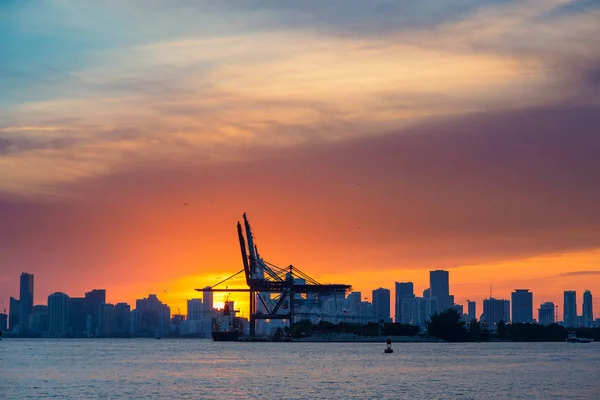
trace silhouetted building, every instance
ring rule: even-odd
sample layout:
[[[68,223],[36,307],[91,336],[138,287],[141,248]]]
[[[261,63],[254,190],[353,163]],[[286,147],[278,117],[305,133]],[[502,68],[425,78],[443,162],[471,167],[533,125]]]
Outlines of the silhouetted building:
[[[145,336],[166,336],[170,331],[170,308],[159,300],[155,294],[150,294],[148,298],[136,300],[136,311],[140,311],[133,316],[135,328],[135,334]]]
[[[550,302],[546,302],[541,304],[538,310],[538,323],[541,325],[549,325],[555,323],[555,307],[554,303]]]
[[[477,319],[476,310],[476,302],[467,300],[468,310],[469,321],[473,321],[473,320]]]
[[[11,331],[15,331],[18,327],[20,318],[20,304],[19,300],[13,297],[10,297],[9,308],[9,328]]]
[[[30,334],[36,336],[41,336],[47,332],[49,323],[48,318],[48,306],[44,305],[35,305],[33,307],[32,314],[30,314]]]
[[[564,291],[563,317],[563,323],[565,327],[577,327],[577,314],[576,291]]]
[[[439,308],[437,298],[433,297],[423,298],[421,302],[421,325],[424,326],[425,322],[429,321],[431,316],[436,313]]]
[[[97,328],[99,319],[100,307],[101,305],[106,303],[106,289],[95,289],[90,292],[86,292],[85,294],[86,314],[92,317],[89,324],[86,323],[86,330],[88,330],[87,334],[90,336],[97,336]]]
[[[64,337],[68,335],[69,321],[69,296],[60,292],[52,293],[48,298],[48,314],[49,336],[54,337]]]
[[[438,311],[441,312],[453,307],[454,303],[454,297],[450,295],[449,290],[449,272],[444,270],[437,270],[433,271],[430,271],[430,297],[436,297],[438,302]]]
[[[202,320],[203,312],[203,306],[202,299],[191,299],[187,301],[187,321],[198,321]]]
[[[129,334],[130,326],[130,305],[126,303],[122,302],[115,305],[115,334],[123,336]]]
[[[8,327],[8,314],[4,313],[0,313],[0,331],[4,332],[7,331]]]
[[[86,321],[87,314],[86,309],[86,301],[85,297],[71,297],[69,303],[69,326],[70,326],[72,335],[76,337],[80,337],[85,336],[86,332],[87,332]]]
[[[105,303],[99,306],[99,314],[97,330],[97,336],[102,337],[110,337],[115,334],[116,326],[116,311],[114,305]]]
[[[533,323],[533,294],[527,289],[515,289],[511,296],[512,310],[512,323]]]
[[[489,299],[483,299],[483,314],[482,319],[490,330],[491,328],[493,331],[500,321],[504,321],[507,324],[510,320],[510,300],[500,299],[491,298]]]
[[[590,291],[586,290],[583,295],[583,302],[582,317],[583,327],[593,327],[594,320],[593,309],[593,304],[592,295]]]
[[[390,313],[390,289],[380,288],[372,291],[372,299],[374,315],[377,321],[391,322]]]
[[[408,310],[405,312],[407,313],[403,312],[403,299],[408,299],[415,298],[413,282],[395,282],[395,322],[399,322],[409,319],[407,314]],[[420,303],[419,308],[420,310]]]
[[[19,334],[21,335],[29,333],[29,315],[32,313],[34,301],[34,274],[22,273],[20,279],[20,313]]]
[[[401,319],[395,321],[406,324],[413,325],[421,325],[424,323],[422,310],[423,306],[422,303],[424,299],[420,297],[416,297],[412,297],[400,298],[401,304]]]
[[[423,296],[423,298],[430,298],[431,296],[431,289],[429,288],[425,289],[424,289],[422,294]]]

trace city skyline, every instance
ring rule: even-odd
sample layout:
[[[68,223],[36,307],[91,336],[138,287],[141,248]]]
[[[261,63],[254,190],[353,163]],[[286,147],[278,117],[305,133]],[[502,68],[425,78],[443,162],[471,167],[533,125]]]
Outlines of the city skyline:
[[[467,321],[475,319],[483,321],[493,326],[502,321],[514,323],[532,323],[545,324],[559,322],[567,327],[593,327],[600,318],[595,318],[593,312],[592,293],[587,289],[582,295],[582,303],[578,302],[576,291],[564,290],[563,313],[562,321],[558,316],[558,306],[551,302],[543,301],[536,307],[532,292],[527,289],[514,289],[509,300],[502,297],[493,297],[490,291],[490,297],[482,301],[481,314],[472,315],[473,310],[477,309],[476,302],[468,300],[466,304],[446,304],[451,289],[449,271],[435,270],[429,273],[431,286],[435,288],[433,292],[428,288],[423,291],[423,297],[414,296],[414,282],[395,282],[393,291],[382,287],[373,290],[369,305],[374,319],[390,322],[414,324],[422,326],[430,314],[454,308],[467,317]],[[4,315],[9,327],[14,327],[13,314],[18,311],[16,318],[20,334],[27,335],[34,333],[29,326],[37,307],[45,308],[44,314],[49,318],[49,332],[66,332],[66,326],[75,329],[80,323],[73,323],[71,314],[77,314],[89,332],[95,332],[100,326],[105,305],[114,309],[115,305],[106,300],[106,289],[95,289],[85,293],[85,297],[77,298],[61,292],[53,292],[47,298],[47,304],[27,305],[32,301],[34,293],[34,275],[22,272],[20,282],[21,297],[17,299],[11,298],[10,307]],[[207,294],[210,293],[208,307],[218,309],[222,308],[221,302],[214,302],[214,293],[202,291],[203,296],[186,299],[186,308],[182,313],[180,307],[174,315],[193,315],[203,309]],[[350,307],[350,311],[361,313],[356,307],[368,297],[362,297],[362,292],[352,291],[346,294],[339,318],[343,318],[347,311],[345,307]],[[135,299],[136,310],[144,310],[149,299],[162,305],[155,294],[149,294],[147,299]],[[52,312],[52,302],[65,305],[57,318],[56,304]],[[26,319],[25,326],[20,317],[27,308],[32,316]],[[68,305],[78,311],[67,311],[67,304],[81,301],[81,306],[74,304]],[[126,302],[118,302],[115,307],[126,306],[128,313],[130,305]],[[432,293],[437,293],[442,299],[441,303]],[[83,322],[85,314],[91,321]],[[334,309],[339,308],[336,299]],[[433,303],[426,302],[431,296]],[[172,314],[168,310],[167,319]],[[245,317],[243,310],[239,316]],[[231,297],[231,292],[224,296]],[[167,311],[169,306],[165,304]]]
[[[427,287],[429,270],[452,270],[452,293],[459,304],[488,297],[490,281],[494,292],[508,299],[513,288],[529,288],[537,298],[562,304],[562,289],[600,293],[600,159],[598,155],[600,122],[598,2],[569,0],[463,1],[460,7],[447,2],[358,1],[308,2],[207,2],[152,2],[143,7],[133,0],[98,2],[92,5],[45,0],[37,2],[6,1],[1,4],[0,97],[0,295],[5,307],[18,292],[18,275],[25,270],[36,275],[37,297],[59,291],[83,296],[90,282],[109,289],[109,301],[132,301],[151,292],[160,294],[170,306],[183,308],[195,288],[213,284],[241,269],[234,222],[246,211],[255,223],[259,247],[266,261],[282,266],[293,264],[321,282],[348,282],[369,297],[373,288],[411,280],[417,294]]]

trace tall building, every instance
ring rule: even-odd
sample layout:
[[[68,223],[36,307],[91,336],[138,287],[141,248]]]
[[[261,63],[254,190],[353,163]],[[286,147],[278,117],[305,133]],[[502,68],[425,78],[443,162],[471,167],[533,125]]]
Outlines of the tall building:
[[[374,317],[379,321],[390,322],[390,289],[380,288],[372,291],[372,301],[374,312]]]
[[[81,337],[85,335],[86,330],[86,315],[87,317],[85,298],[83,297],[71,297],[69,303],[69,325],[72,330],[73,336],[77,337]]]
[[[64,337],[68,335],[69,325],[69,296],[60,292],[52,293],[48,298],[48,329],[50,337]]]
[[[577,327],[577,312],[576,295],[576,291],[564,291],[563,319],[563,323],[565,327]]]
[[[203,306],[202,299],[191,299],[187,301],[187,321],[198,321],[202,320],[203,312]]]
[[[34,275],[27,273],[22,273],[20,279],[20,313],[19,334],[27,334],[29,331],[29,315],[33,312],[34,296]]]
[[[512,323],[533,323],[533,294],[527,289],[517,289],[511,294],[512,312]]]
[[[468,310],[469,321],[473,321],[473,320],[477,319],[476,312],[476,302],[467,300]]]
[[[594,321],[592,295],[590,291],[586,290],[583,295],[583,307],[582,311],[583,327],[593,327]]]
[[[550,302],[546,302],[541,304],[538,313],[538,323],[541,325],[549,325],[555,323],[555,307],[554,303]]]
[[[115,333],[119,335],[125,335],[129,333],[130,323],[130,305],[126,303],[122,302],[115,305]]]
[[[493,329],[497,326],[500,321],[504,321],[506,323],[510,321],[510,301],[508,300],[491,298],[489,299],[483,299],[483,314],[482,318],[485,323],[489,328]]]
[[[401,298],[401,308],[402,312],[400,320],[396,320],[396,322],[400,322],[405,324],[414,325],[422,325],[424,322],[422,317],[423,313],[422,314],[423,303],[424,299],[420,297],[409,297],[405,298]]]
[[[0,313],[0,331],[2,332],[7,331],[8,319],[8,315],[5,313]]]
[[[9,310],[9,328],[11,331],[15,331],[18,327],[20,318],[20,304],[19,300],[13,297],[10,297]]]
[[[88,336],[97,336],[97,329],[100,316],[100,306],[106,303],[106,289],[95,289],[90,292],[85,292],[85,302],[86,314],[92,317],[89,324],[86,323],[86,329]]]
[[[134,321],[132,324],[133,333],[145,336],[166,336],[170,331],[170,308],[159,300],[155,294],[149,294],[147,298],[136,300],[136,309],[131,314]]]
[[[408,318],[403,314],[405,314],[402,309],[403,307],[403,299],[408,299],[415,298],[413,282],[395,282],[395,322],[401,322]]]
[[[208,289],[203,291],[203,295],[202,300],[203,300],[204,308],[206,312],[212,312],[213,308],[213,293],[210,289],[212,287],[208,286],[203,289]]]
[[[454,303],[454,298],[450,295],[449,290],[449,272],[444,270],[436,270],[434,271],[430,271],[430,293],[431,297],[436,297],[438,300],[438,311],[441,312],[453,307]]]

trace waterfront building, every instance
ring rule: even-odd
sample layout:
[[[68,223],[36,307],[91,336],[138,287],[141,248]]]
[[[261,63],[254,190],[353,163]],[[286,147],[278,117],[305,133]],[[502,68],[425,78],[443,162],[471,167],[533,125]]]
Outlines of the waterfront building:
[[[69,301],[69,325],[71,329],[71,334],[76,337],[81,337],[85,335],[86,330],[86,301],[85,297],[71,297]]]
[[[128,334],[129,330],[130,322],[130,305],[124,302],[115,304],[115,320],[114,333],[118,335],[124,335]]]
[[[374,315],[377,321],[391,322],[390,313],[390,290],[383,288],[379,288],[372,291],[372,300]]]
[[[477,319],[476,312],[476,302],[474,301],[467,300],[468,310],[468,316],[469,321],[473,321],[473,320]]]
[[[538,323],[541,325],[549,325],[555,322],[555,307],[554,303],[550,302],[546,302],[541,304],[538,310]]]
[[[395,322],[400,322],[405,324],[414,325],[420,325],[424,324],[423,318],[422,307],[422,303],[424,299],[420,297],[413,297],[411,298],[405,298],[401,299],[401,309],[402,311],[401,320]]]
[[[488,328],[494,330],[500,321],[504,321],[506,323],[510,321],[510,300],[500,299],[491,298],[489,299],[483,299],[483,310],[482,321],[486,324]]]
[[[64,337],[68,335],[69,313],[69,295],[59,292],[51,294],[48,298],[48,329],[50,337]]]
[[[434,271],[430,271],[430,296],[438,298],[438,312],[441,312],[453,307],[454,303],[454,296],[450,295],[449,288],[449,272],[444,270],[436,270]]]
[[[35,305],[32,310],[32,314],[30,314],[30,321],[29,325],[30,329],[30,334],[36,336],[42,336],[48,329],[48,306],[44,305]]]
[[[136,308],[137,312],[132,316],[133,321],[132,326],[134,327],[133,332],[135,335],[150,336],[165,336],[169,334],[170,330],[170,308],[159,300],[155,294],[151,294],[146,298],[136,300]]]
[[[564,291],[563,317],[563,322],[564,326],[569,328],[578,326],[577,319],[577,310],[576,295],[576,291]]]
[[[593,307],[593,301],[591,292],[588,290],[586,290],[583,295],[582,322],[583,327],[593,327],[594,320]]]
[[[395,322],[402,322],[410,319],[407,314],[403,309],[404,299],[410,299],[415,298],[414,290],[414,286],[413,282],[395,282]]]
[[[430,320],[430,318],[433,314],[437,312],[438,308],[439,308],[437,298],[433,297],[423,298],[421,302],[421,326],[424,326],[426,322]]]
[[[527,289],[517,289],[511,294],[512,312],[512,323],[533,323],[533,294]]]
[[[29,333],[29,315],[33,312],[34,298],[34,274],[22,273],[20,279],[20,297],[19,301],[20,307],[20,311],[19,334],[21,335]]]
[[[8,327],[8,315],[5,313],[0,313],[0,331],[4,332],[7,331]]]
[[[91,291],[85,293],[85,300],[86,314],[92,317],[86,324],[86,328],[88,336],[95,336],[98,334],[97,330],[99,318],[100,308],[101,305],[106,303],[106,289],[94,289]]]
[[[203,304],[202,299],[188,299],[187,302],[187,321],[199,321],[203,319],[202,317],[204,309],[203,308]]]
[[[18,328],[20,317],[20,304],[19,300],[13,297],[10,297],[9,308],[9,329],[14,332],[16,332]]]

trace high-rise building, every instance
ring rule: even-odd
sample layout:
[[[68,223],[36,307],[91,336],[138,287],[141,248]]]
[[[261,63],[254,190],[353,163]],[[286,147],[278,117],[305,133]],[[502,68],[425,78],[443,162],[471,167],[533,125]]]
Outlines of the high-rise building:
[[[512,323],[533,323],[533,294],[527,289],[517,289],[511,294],[512,312]]]
[[[86,326],[87,334],[90,336],[97,336],[97,330],[101,305],[106,303],[106,289],[95,289],[90,292],[85,292],[85,300],[86,314],[92,317],[89,326]]]
[[[396,322],[400,322],[405,324],[414,325],[422,325],[424,322],[422,316],[423,315],[422,310],[422,303],[424,299],[420,297],[409,297],[405,298],[401,298],[401,309],[402,311],[401,320],[396,320]]]
[[[390,322],[390,289],[380,288],[372,291],[372,300],[374,312],[374,317],[379,321]]]
[[[11,331],[15,331],[18,327],[20,318],[20,304],[19,300],[13,297],[10,297],[9,310],[9,328]]]
[[[583,327],[593,327],[594,321],[592,295],[590,291],[586,290],[583,295],[583,307],[582,311]]]
[[[431,316],[437,312],[438,308],[438,303],[437,298],[433,297],[429,297],[427,298],[423,298],[422,303],[421,301],[422,306],[421,311],[421,325],[424,325],[426,321],[429,321]]]
[[[69,325],[69,295],[59,292],[51,294],[48,298],[48,329],[50,337],[63,337],[68,335]]]
[[[500,321],[504,321],[507,324],[510,320],[510,300],[500,299],[491,298],[489,299],[483,299],[483,321],[488,327],[493,329],[497,326]]]
[[[187,301],[187,321],[199,321],[203,319],[203,306],[202,299],[191,299]]]
[[[69,301],[69,326],[71,327],[73,336],[77,337],[81,337],[85,335],[86,329],[86,303],[84,297],[72,297]]]
[[[48,306],[44,305],[34,305],[33,307],[32,314],[30,314],[30,334],[36,336],[40,336],[44,334],[48,329]]]
[[[22,273],[20,279],[20,314],[19,331],[20,335],[29,333],[29,315],[33,312],[34,296],[34,274]]]
[[[555,307],[554,303],[550,302],[546,302],[541,304],[538,313],[538,323],[541,325],[549,325],[555,323]]]
[[[0,313],[0,332],[2,332],[7,331],[8,320],[8,316],[7,314],[3,312],[4,313]]]
[[[564,291],[563,319],[563,323],[565,327],[577,327],[577,312],[576,295],[576,291]]]
[[[120,335],[124,335],[129,333],[130,327],[130,305],[126,303],[122,302],[115,305],[115,325],[114,330],[116,334]]]
[[[431,289],[429,288],[425,289],[424,288],[422,295],[423,298],[430,298],[431,296]]]
[[[414,287],[413,282],[395,282],[395,322],[401,322],[404,320],[408,320],[408,316],[403,312],[403,299],[408,299],[415,298],[414,291]]]
[[[476,302],[467,300],[468,310],[469,321],[473,321],[473,320],[477,319],[476,312]]]
[[[438,300],[438,311],[441,312],[453,307],[454,303],[454,298],[450,295],[449,290],[449,272],[444,270],[436,270],[434,271],[430,271],[430,293],[431,297],[436,297]]]
[[[153,335],[166,336],[170,330],[170,308],[159,300],[155,294],[149,294],[147,298],[136,300],[136,313],[132,312],[132,317],[136,323],[132,322],[132,328],[135,328],[134,333],[144,335]],[[137,328],[141,326],[142,332]]]

